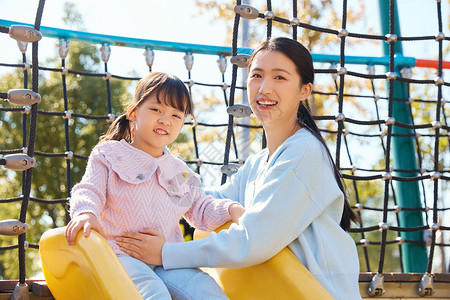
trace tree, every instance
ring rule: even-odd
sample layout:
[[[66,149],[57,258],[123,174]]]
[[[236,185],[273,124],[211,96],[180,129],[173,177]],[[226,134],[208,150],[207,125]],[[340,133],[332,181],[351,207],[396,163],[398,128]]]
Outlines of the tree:
[[[65,199],[74,183],[79,182],[85,171],[86,159],[71,159],[71,168],[72,186],[68,186],[66,173],[67,166],[65,157],[47,157],[36,155],[36,165],[33,171],[32,190],[32,197],[44,199]],[[100,77],[78,76],[68,74],[66,78],[69,109],[73,114],[87,114],[97,116],[107,116],[106,84],[104,79]],[[26,240],[31,244],[38,244],[40,237],[45,230],[65,225],[67,221],[67,206],[62,204],[42,204],[30,201],[27,217],[28,230]],[[108,124],[106,120],[90,120],[83,118],[70,118],[69,129],[70,150],[77,155],[88,156],[102,134],[106,131]],[[47,153],[66,153],[64,118],[39,113],[38,118],[35,151]],[[61,72],[40,72],[39,91],[42,99],[38,106],[39,111],[64,112],[64,107]],[[95,46],[77,42],[71,42],[66,65],[68,69],[84,72],[99,73],[104,72],[98,51]],[[22,148],[22,113],[1,113],[1,127],[0,146],[2,150]],[[3,167],[0,171],[0,198],[18,197],[21,193],[21,172],[4,171]],[[113,113],[120,114],[123,110],[123,105],[132,98],[127,91],[129,82],[112,79],[110,81]],[[18,269],[17,250],[4,252],[0,257],[0,278],[18,278]],[[3,76],[0,82],[0,90],[5,91],[16,88],[23,88],[23,70],[16,70]],[[40,270],[38,250],[28,249],[26,258],[27,276],[31,276]],[[19,219],[20,203],[2,204],[0,219]],[[66,21],[70,23],[81,19],[74,9],[73,3],[66,6]],[[17,243],[17,238],[0,237],[0,245],[4,246]],[[61,62],[57,57],[40,64],[45,66],[54,65],[61,68]]]

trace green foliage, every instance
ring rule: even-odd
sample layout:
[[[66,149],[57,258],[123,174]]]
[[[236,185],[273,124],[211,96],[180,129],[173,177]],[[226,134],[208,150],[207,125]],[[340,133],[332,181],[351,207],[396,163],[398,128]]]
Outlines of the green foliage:
[[[33,171],[32,196],[45,199],[65,199],[70,195],[70,187],[81,180],[87,160],[77,158],[70,160],[71,185],[67,181],[67,162],[63,157],[53,158],[36,155],[37,164]],[[106,84],[104,78],[70,75],[66,76],[68,108],[72,113],[98,116],[107,114]],[[47,229],[65,225],[67,221],[66,206],[62,204],[52,205],[41,204],[31,201],[28,208],[27,221],[28,226],[27,241],[31,244],[38,244],[41,234]],[[75,117],[69,120],[70,152],[87,157],[100,136],[106,131],[108,124],[105,120],[91,120]],[[47,153],[65,153],[65,121],[62,117],[39,114],[35,151]],[[299,7],[299,18],[302,22],[336,29],[341,27],[340,17],[331,0],[304,0]],[[40,75],[39,93],[43,96],[38,107],[40,111],[65,112],[61,73],[42,71]],[[66,67],[71,70],[87,72],[103,72],[103,65],[94,46],[71,41]],[[22,148],[22,123],[23,115],[19,112],[0,112],[0,150]],[[234,2],[227,0],[221,1],[195,0],[199,12],[211,15],[215,21],[225,21],[229,33],[224,43],[230,44],[234,14],[233,9]],[[297,36],[309,49],[324,53],[336,52],[341,41],[332,35],[300,29]],[[214,93],[203,95],[194,93],[197,120],[203,122],[217,121],[211,115],[224,109],[223,99]],[[366,206],[382,207],[384,183],[377,181],[357,181],[359,202]],[[0,199],[17,197],[22,194],[22,174],[0,168]],[[192,128],[186,125],[177,141],[170,147],[175,155],[179,154],[184,160],[196,160]],[[17,250],[0,251],[0,279],[18,279],[18,267]],[[123,111],[123,105],[132,98],[127,91],[128,82],[111,79],[112,112],[117,115]],[[205,128],[196,127],[200,150],[209,145],[219,145],[222,150],[226,128]],[[326,115],[335,112],[336,96],[316,95],[310,99],[313,114]],[[23,70],[16,70],[3,76],[0,81],[0,91],[24,87]],[[384,263],[384,272],[400,271],[398,245],[388,245]],[[434,120],[433,107],[414,102],[413,113],[417,124],[429,123]],[[362,82],[346,76],[344,93],[361,94],[372,89],[368,81]],[[26,265],[28,278],[40,271],[38,250],[29,248],[27,252]],[[20,203],[1,203],[0,219],[19,219]],[[64,22],[82,30],[81,17],[73,4],[67,3]],[[363,3],[359,0],[357,5],[349,8],[347,24],[351,25],[360,21],[365,13]],[[250,28],[249,46],[265,39],[265,24],[261,22]],[[380,247],[373,244],[367,247],[371,272],[377,271]],[[273,10],[278,17],[291,18],[291,2],[284,0],[274,6]],[[366,119],[368,107],[361,104],[359,98],[346,97],[346,111],[350,105]],[[362,211],[363,226],[371,226],[380,222],[381,212]],[[250,130],[251,154],[260,149],[261,130]],[[434,145],[429,142],[421,144],[421,148],[425,161],[432,161]],[[339,85],[320,83],[316,84],[315,89],[327,93],[335,93]],[[426,88],[416,91],[412,88],[416,98],[433,99],[434,94]],[[355,205],[357,193],[352,181],[347,181],[350,203]],[[17,237],[0,237],[0,246],[17,245]],[[291,28],[274,22],[274,36],[288,32]],[[365,234],[364,238],[373,241],[381,241],[381,232],[375,231]],[[363,246],[358,248],[362,272],[367,271]],[[61,66],[59,59],[52,59],[40,64],[44,66]],[[440,151],[448,150],[448,139],[440,139]],[[380,156],[373,168],[384,169],[384,158]],[[266,6],[263,0],[252,4],[264,13]],[[337,130],[331,121],[320,128]],[[351,235],[357,243],[362,239],[361,234],[355,233]],[[389,230],[388,240],[394,240],[397,234]],[[250,118],[249,125],[260,125],[256,118]],[[336,136],[330,135],[326,138],[331,144]],[[240,132],[236,126],[236,140],[240,139]],[[229,159],[234,159],[232,146]],[[444,162],[442,156],[439,162],[442,169]],[[349,39],[345,42],[350,45],[354,39]],[[446,46],[446,53],[450,52],[450,46]],[[429,78],[435,78],[430,70]],[[28,86],[32,87],[30,75]],[[6,102],[3,107],[11,106]],[[238,95],[236,103],[241,101]],[[28,115],[27,124],[31,121]]]
[[[63,157],[47,157],[36,155],[36,165],[33,170],[32,191],[32,197],[47,199],[64,199],[70,196],[70,190],[73,185],[80,181],[85,169],[86,160],[74,158],[70,161],[71,187],[67,180],[67,173],[68,161]],[[105,116],[107,112],[107,97],[105,80],[100,77],[79,76],[68,74],[66,78],[68,105],[68,110],[75,114],[86,114],[94,116]],[[27,221],[29,228],[27,235],[27,241],[31,244],[38,244],[41,234],[47,229],[65,225],[67,221],[66,211],[67,207],[61,204],[41,204],[31,201],[28,208]],[[70,150],[76,155],[87,156],[98,141],[100,135],[104,134],[108,126],[107,120],[90,120],[83,118],[74,117],[69,120],[68,135]],[[60,116],[53,116],[39,113],[38,118],[35,151],[47,153],[66,153],[65,120]],[[42,98],[38,106],[39,111],[58,112],[65,112],[61,72],[51,72],[40,76],[39,92]],[[65,66],[71,70],[87,72],[101,72],[101,66],[97,51],[94,46],[73,42],[70,46],[69,55]],[[0,150],[22,148],[22,114],[18,112],[2,112],[1,117],[1,123]],[[128,82],[110,79],[113,114],[120,114],[123,110],[123,106],[131,97],[127,91]],[[1,180],[8,183],[0,186],[0,198],[16,197],[21,194],[21,172],[7,172],[2,169]],[[0,273],[0,278],[18,278],[18,260],[13,258],[16,251],[6,251],[0,258]],[[23,88],[23,74],[21,70],[17,70],[2,76],[0,90],[5,91],[16,88]],[[39,268],[38,251],[30,248],[27,252],[27,275],[32,276]],[[2,205],[0,212],[0,219],[18,219],[20,208],[19,203],[13,203],[6,208]],[[0,237],[0,245],[4,246],[17,243],[17,238],[8,238]],[[59,65],[55,58],[53,61],[46,61],[45,65]]]

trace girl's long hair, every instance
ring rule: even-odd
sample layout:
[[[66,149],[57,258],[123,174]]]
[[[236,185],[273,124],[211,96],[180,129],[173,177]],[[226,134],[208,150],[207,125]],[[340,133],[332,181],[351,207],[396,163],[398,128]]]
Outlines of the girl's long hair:
[[[279,51],[288,57],[296,66],[297,71],[300,76],[302,81],[301,84],[314,83],[314,70],[312,57],[310,53],[302,44],[295,40],[282,37],[266,40],[254,50],[249,61],[249,69],[255,56],[262,50],[268,50]],[[298,108],[297,117],[299,125],[309,131],[323,144],[333,169],[335,178],[338,185],[344,196],[344,207],[342,217],[339,225],[346,231],[350,230],[351,220],[358,224],[359,218],[351,208],[348,202],[346,193],[339,170],[338,170],[330,152],[308,108],[304,103],[305,101],[301,101]]]
[[[193,104],[191,100],[189,92],[183,82],[178,77],[159,72],[153,72],[140,79],[136,87],[134,98],[130,104],[131,108],[117,118],[112,122],[105,135],[100,137],[100,143],[105,141],[126,139],[128,142],[132,142],[131,123],[129,119],[129,113],[133,112],[135,109],[151,96],[155,95],[158,102],[175,108],[185,113],[185,115],[191,115],[193,111]]]

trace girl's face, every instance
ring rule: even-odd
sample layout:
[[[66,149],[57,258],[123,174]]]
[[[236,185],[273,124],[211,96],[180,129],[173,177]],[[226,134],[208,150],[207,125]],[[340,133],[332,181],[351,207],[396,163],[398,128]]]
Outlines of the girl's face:
[[[278,51],[272,50],[261,50],[254,58],[249,69],[249,74],[247,82],[247,90],[250,106],[260,122],[266,127],[271,127],[275,126],[292,130],[292,126],[297,124],[297,112],[300,101],[306,100],[312,90],[312,84],[302,84],[301,78],[297,71],[296,66],[286,55]]]
[[[146,152],[155,157],[162,156],[164,147],[174,142],[183,127],[185,118],[185,113],[177,109],[162,103],[158,103],[155,92],[155,95],[151,95],[145,100],[135,109],[129,108],[128,114],[130,119],[134,125],[134,137],[131,144],[137,148]]]

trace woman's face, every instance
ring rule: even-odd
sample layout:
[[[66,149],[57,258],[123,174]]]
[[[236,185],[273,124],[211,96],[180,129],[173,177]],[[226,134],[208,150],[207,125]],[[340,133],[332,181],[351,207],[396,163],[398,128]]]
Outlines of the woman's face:
[[[261,50],[254,58],[249,69],[249,74],[247,84],[247,90],[250,106],[260,122],[265,126],[281,126],[292,129],[291,126],[297,123],[297,113],[299,102],[306,99],[309,95],[312,88],[312,84],[303,85],[299,74],[293,61],[288,58],[285,54],[275,50]]]

